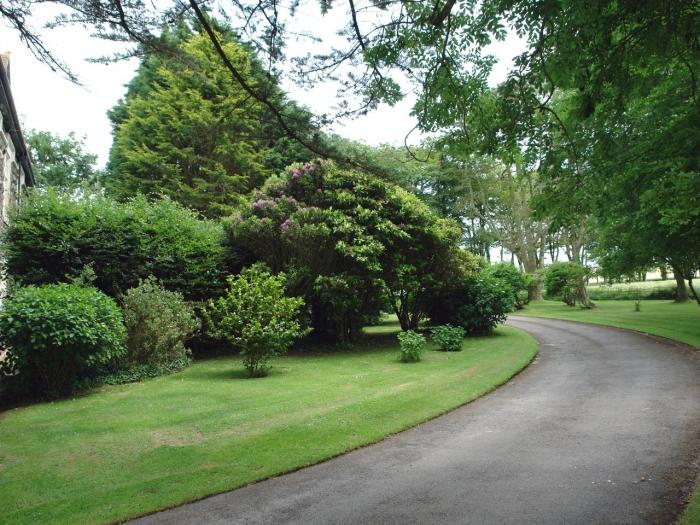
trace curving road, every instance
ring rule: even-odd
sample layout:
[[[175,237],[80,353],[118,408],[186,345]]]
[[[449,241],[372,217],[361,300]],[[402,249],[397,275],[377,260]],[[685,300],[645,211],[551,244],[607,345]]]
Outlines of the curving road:
[[[514,318],[508,323],[531,333],[541,343],[538,360],[502,388],[462,408],[376,444],[300,471],[136,520],[142,524],[249,524],[462,523],[485,524],[598,524],[673,523],[698,470],[697,460],[700,441],[700,353],[670,342],[610,328],[534,318]]]

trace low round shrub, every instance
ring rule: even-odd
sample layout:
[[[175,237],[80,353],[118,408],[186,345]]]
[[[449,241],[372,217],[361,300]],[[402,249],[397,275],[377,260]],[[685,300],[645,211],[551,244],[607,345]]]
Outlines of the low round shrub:
[[[528,285],[530,280],[526,274],[518,270],[512,263],[502,262],[484,268],[483,273],[501,280],[511,288],[514,300],[514,304],[517,309],[522,309],[524,305],[528,303]]]
[[[305,303],[302,298],[284,296],[284,287],[285,277],[283,273],[272,275],[263,265],[257,264],[243,270],[239,275],[228,279],[229,287],[227,294],[215,301],[210,301],[203,314],[208,334],[214,338],[229,342],[242,355],[244,365],[250,377],[259,377],[267,374],[270,359],[285,352],[295,340],[307,334],[309,330],[303,328],[299,320],[300,312]]]
[[[167,290],[158,284],[157,280],[152,276],[141,282],[138,286],[127,291],[122,300],[124,319],[128,334],[125,361],[127,368],[132,368],[138,365],[148,365],[160,367],[174,363],[184,364],[188,362],[191,352],[186,348],[185,342],[200,329],[200,321],[195,315],[193,307],[187,304],[180,293]]]
[[[544,281],[545,291],[548,298],[553,298],[560,299],[566,304],[570,306],[574,306],[578,303],[582,308],[589,308],[594,305],[590,300],[586,286],[588,279],[588,268],[574,262],[558,262],[552,264],[546,269]]]
[[[36,287],[31,285],[20,289],[4,300],[0,309],[0,332],[3,346],[8,351],[5,360],[0,363],[0,373],[17,374],[13,379],[20,382],[29,393],[55,397],[71,393],[80,377],[97,367],[124,356],[126,331],[122,321],[122,314],[115,301],[96,289],[73,284],[53,284]]]
[[[460,351],[462,347],[462,343],[465,335],[465,330],[461,327],[456,327],[448,324],[446,325],[438,326],[432,329],[432,339],[438,346],[441,351]]]
[[[484,273],[467,278],[456,284],[442,290],[432,298],[429,308],[429,317],[433,323],[446,324],[463,327],[468,335],[490,333],[496,325],[505,321],[509,312],[513,311],[514,301],[511,288],[502,281]]]
[[[426,341],[424,336],[413,331],[409,329],[409,331],[399,333],[398,338],[400,346],[400,354],[399,358],[401,362],[416,362],[420,361],[422,352],[424,351]]]

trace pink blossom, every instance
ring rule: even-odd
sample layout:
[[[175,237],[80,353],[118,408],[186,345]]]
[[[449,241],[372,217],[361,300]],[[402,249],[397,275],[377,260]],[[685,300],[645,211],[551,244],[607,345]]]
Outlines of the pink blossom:
[[[283,233],[287,233],[289,230],[293,225],[293,223],[290,219],[286,219],[280,226],[280,228]]]
[[[255,209],[263,209],[267,208],[272,205],[272,201],[264,199],[258,199],[257,201],[252,204],[252,208]]]

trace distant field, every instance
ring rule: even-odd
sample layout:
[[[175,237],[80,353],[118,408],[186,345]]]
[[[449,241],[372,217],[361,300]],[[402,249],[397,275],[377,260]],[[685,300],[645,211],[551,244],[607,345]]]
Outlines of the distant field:
[[[648,299],[675,299],[676,284],[674,280],[655,280],[653,281],[644,281],[629,283],[619,283],[610,285],[593,283],[588,286],[589,294],[592,300],[623,300]]]

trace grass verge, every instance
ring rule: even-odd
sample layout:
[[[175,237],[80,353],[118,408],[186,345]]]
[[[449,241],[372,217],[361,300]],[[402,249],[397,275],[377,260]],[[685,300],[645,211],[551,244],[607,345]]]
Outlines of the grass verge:
[[[114,522],[214,494],[318,462],[415,425],[483,395],[503,383],[528,364],[537,352],[535,341],[524,332],[501,326],[492,337],[466,339],[462,353],[426,352],[421,363],[402,364],[397,361],[398,347],[386,334],[397,327],[381,326],[362,348],[330,353],[293,355],[277,359],[269,378],[246,380],[238,358],[218,358],[196,363],[184,372],[135,384],[106,387],[79,398],[15,409],[0,414],[0,507],[4,524],[64,523],[69,524]]]
[[[517,314],[526,316],[551,318],[592,323],[634,330],[660,336],[685,343],[700,349],[700,307],[694,302],[679,304],[667,301],[649,301],[641,301],[641,311],[635,312],[633,301],[598,301],[594,309],[587,310],[569,307],[561,303],[550,301],[535,301]],[[690,501],[678,523],[682,525],[700,525],[700,482],[692,495]]]
[[[694,302],[679,304],[667,301],[642,300],[640,312],[634,311],[634,301],[595,301],[596,307],[589,310],[566,306],[562,302],[548,301],[536,301],[529,304],[515,315],[551,318],[599,324],[644,332],[682,342],[700,349],[700,307]]]

